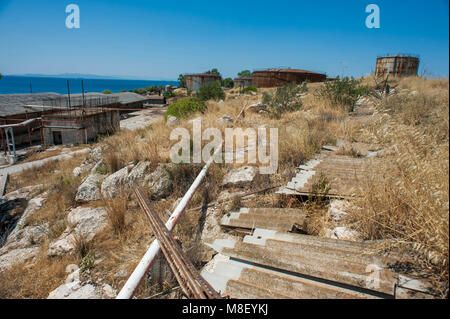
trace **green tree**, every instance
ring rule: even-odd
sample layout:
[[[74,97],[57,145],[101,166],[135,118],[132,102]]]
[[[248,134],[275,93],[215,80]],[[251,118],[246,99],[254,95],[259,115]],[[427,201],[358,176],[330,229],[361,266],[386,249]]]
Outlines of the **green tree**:
[[[221,75],[217,68],[214,68],[210,70],[205,72],[207,74],[215,74],[221,76]]]
[[[199,112],[203,113],[206,109],[206,102],[202,101],[197,98],[183,98],[169,105],[169,106],[165,114],[165,118],[167,121],[168,116],[174,116],[179,119],[185,118],[194,113]]]
[[[238,73],[238,77],[252,77],[252,72],[249,70],[244,70]]]
[[[182,74],[180,74],[178,78],[178,83],[181,88],[186,88],[186,83],[185,76]]]
[[[0,81],[2,78],[2,74],[0,72]]]
[[[104,94],[111,94],[113,93],[109,90],[107,89],[102,92]]]
[[[225,93],[221,86],[220,81],[214,81],[208,83],[201,87],[197,94],[198,99],[205,101],[212,99],[216,100],[225,99]]]
[[[287,112],[291,112],[299,110],[302,106],[302,102],[298,95],[301,91],[301,87],[300,87],[294,82],[277,88],[275,93],[273,95],[266,92],[264,92],[263,97],[263,103],[269,105],[269,111],[270,115],[274,117],[279,119],[283,113]]]
[[[234,82],[232,78],[226,78],[222,81],[222,85],[227,88],[233,88],[234,86]]]

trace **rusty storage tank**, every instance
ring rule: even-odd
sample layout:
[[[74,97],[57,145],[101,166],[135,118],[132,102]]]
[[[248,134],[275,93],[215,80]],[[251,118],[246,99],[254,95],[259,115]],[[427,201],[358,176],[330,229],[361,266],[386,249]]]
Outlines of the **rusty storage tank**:
[[[310,82],[322,82],[326,80],[326,75],[305,70],[293,69],[267,69],[253,72],[253,85],[259,88],[275,87],[284,85],[288,83],[294,82],[300,84],[307,80]]]
[[[235,78],[234,81],[234,87],[237,88],[244,88],[252,85],[253,79],[252,77],[241,77],[239,78]]]
[[[207,83],[217,81],[221,81],[221,76],[216,74],[202,73],[198,73],[200,74],[191,74],[185,75],[186,85],[186,86],[188,90],[197,91],[203,86]]]
[[[400,77],[413,76],[417,75],[419,66],[419,58],[414,56],[398,55],[393,56],[386,56],[377,58],[375,73],[375,77],[381,77],[386,75],[389,73],[390,76],[396,77]]]

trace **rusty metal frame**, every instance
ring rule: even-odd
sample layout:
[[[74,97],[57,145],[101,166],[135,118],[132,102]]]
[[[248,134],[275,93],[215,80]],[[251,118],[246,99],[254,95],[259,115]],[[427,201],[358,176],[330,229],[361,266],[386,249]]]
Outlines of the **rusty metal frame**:
[[[129,278],[115,299],[131,299],[145,276],[153,264],[157,257],[161,248],[158,241],[154,240]],[[222,142],[221,146],[217,148],[213,155],[209,159],[200,172],[173,212],[169,219],[166,223],[166,227],[168,231],[172,230],[185,210],[191,199],[206,175],[206,172],[214,161],[216,155],[222,152],[224,142]],[[235,122],[236,123],[246,106],[244,106],[238,116],[236,117]]]
[[[142,189],[138,188],[135,190],[135,194],[142,209],[146,215],[153,231],[164,255],[184,294],[187,298],[200,299],[221,299],[220,294],[215,291],[213,287],[202,278],[194,266],[189,260],[173,237],[171,233],[166,227],[161,219],[149,201],[148,197]]]

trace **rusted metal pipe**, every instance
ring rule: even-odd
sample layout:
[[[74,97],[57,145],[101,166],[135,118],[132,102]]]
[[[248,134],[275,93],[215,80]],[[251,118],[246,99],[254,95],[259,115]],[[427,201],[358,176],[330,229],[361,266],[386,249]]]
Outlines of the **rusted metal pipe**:
[[[160,251],[160,246],[158,241],[154,240],[145,254],[115,299],[128,299],[132,298],[139,285],[151,267]],[[170,232],[174,227],[186,208],[194,194],[206,175],[207,170],[214,161],[215,155],[222,151],[222,147],[218,147],[214,154],[210,158],[196,178],[178,205],[165,225]]]
[[[134,295],[139,285],[153,264],[161,249],[158,241],[154,240],[145,254],[127,281],[115,299],[131,299]],[[185,210],[191,199],[206,175],[206,173],[212,163],[214,162],[215,156],[220,153],[225,142],[222,142],[221,146],[217,148],[213,155],[209,159],[196,178],[180,202],[177,206],[169,219],[166,223],[166,227],[170,232],[172,230]],[[235,123],[243,112],[241,111],[237,117]],[[246,105],[242,108],[245,109]]]

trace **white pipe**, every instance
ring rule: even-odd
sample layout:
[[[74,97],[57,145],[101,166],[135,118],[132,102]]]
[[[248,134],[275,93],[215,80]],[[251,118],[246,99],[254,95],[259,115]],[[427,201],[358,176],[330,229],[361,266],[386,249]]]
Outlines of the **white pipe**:
[[[115,299],[130,299],[132,298],[140,283],[154,262],[160,250],[159,242],[155,239],[121,290]],[[171,231],[184,211],[195,192],[205,176],[209,167],[213,162],[216,154],[222,151],[222,144],[210,158],[196,178],[191,186],[173,212],[166,224],[167,229]]]
[[[37,120],[39,120],[42,118],[33,118],[20,123],[14,124],[10,124],[0,125],[0,128],[4,128],[15,127],[25,126]]]

